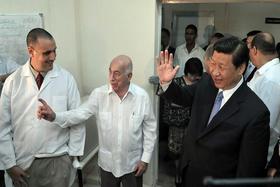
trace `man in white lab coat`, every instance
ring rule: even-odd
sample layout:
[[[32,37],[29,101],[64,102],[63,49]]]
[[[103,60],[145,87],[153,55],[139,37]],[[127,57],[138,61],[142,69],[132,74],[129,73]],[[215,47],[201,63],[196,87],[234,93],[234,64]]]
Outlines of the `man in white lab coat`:
[[[0,56],[0,98],[1,96],[2,89],[4,82],[9,75],[19,67],[19,65],[15,62],[7,59]],[[4,185],[4,171],[0,170],[0,187],[3,187]]]
[[[61,127],[68,128],[87,119],[92,115],[95,115],[98,129],[99,143],[98,163],[101,172],[101,187],[118,187],[122,184],[123,187],[142,187],[142,174],[144,173],[151,158],[156,140],[156,121],[153,112],[152,106],[148,95],[145,90],[130,82],[132,75],[132,61],[127,55],[121,55],[114,58],[111,63],[109,69],[109,78],[110,84],[102,86],[93,90],[88,100],[83,105],[75,110],[64,112],[54,113],[47,103],[42,101],[44,105],[39,108],[38,113],[38,117],[52,121]]]
[[[40,28],[36,28],[31,30],[27,36],[27,45],[30,58],[26,63],[7,78],[4,85],[0,102],[0,169],[6,170],[13,182],[15,186],[41,187],[39,186],[50,187],[56,186],[63,187],[68,187],[71,182],[71,177],[75,171],[72,165],[72,160],[74,156],[79,156],[83,155],[85,136],[85,129],[84,125],[78,125],[74,127],[62,128],[46,121],[36,119],[36,112],[38,105],[38,98],[42,98],[49,102],[53,109],[57,112],[65,111],[76,108],[80,103],[80,97],[75,80],[71,74],[54,63],[56,56],[56,46],[55,41],[51,34],[45,30]]]

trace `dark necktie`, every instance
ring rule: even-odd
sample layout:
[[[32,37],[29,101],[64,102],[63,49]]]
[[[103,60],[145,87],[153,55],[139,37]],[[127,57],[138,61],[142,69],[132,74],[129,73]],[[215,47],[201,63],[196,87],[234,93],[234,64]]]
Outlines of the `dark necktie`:
[[[38,73],[38,74],[35,80],[37,84],[38,88],[39,90],[43,82],[44,78],[41,73]]]
[[[253,77],[257,69],[256,66],[247,78],[246,81],[247,82],[249,82]]]
[[[220,109],[223,97],[223,93],[222,91],[218,93],[215,100],[212,110],[212,111],[209,118],[208,123],[209,124],[213,118],[217,113]]]

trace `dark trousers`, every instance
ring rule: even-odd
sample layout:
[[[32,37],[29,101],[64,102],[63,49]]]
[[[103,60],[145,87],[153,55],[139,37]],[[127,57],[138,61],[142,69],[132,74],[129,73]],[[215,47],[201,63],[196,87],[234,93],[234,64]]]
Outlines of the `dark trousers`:
[[[5,187],[4,175],[4,171],[2,170],[0,170],[0,187]]]
[[[143,178],[142,176],[136,177],[134,172],[127,174],[124,175],[120,177],[116,177],[110,172],[108,172],[100,168],[101,182],[101,187],[120,187],[120,184],[122,184],[122,187],[142,187],[143,183]]]

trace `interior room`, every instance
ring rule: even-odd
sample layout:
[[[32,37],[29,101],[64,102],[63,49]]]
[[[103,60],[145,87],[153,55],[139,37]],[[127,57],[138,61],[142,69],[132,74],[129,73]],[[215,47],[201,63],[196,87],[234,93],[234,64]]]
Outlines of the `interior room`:
[[[246,37],[246,33],[252,30],[260,30],[269,32],[274,35],[276,42],[280,42],[280,36],[279,32],[280,26],[280,2],[276,0],[151,0],[140,0],[136,1],[126,0],[121,1],[79,0],[26,0],[22,1],[14,0],[5,1],[1,0],[0,15],[15,15],[38,14],[42,15],[42,26],[52,33],[56,40],[57,50],[56,62],[73,74],[77,82],[83,101],[87,98],[93,89],[107,83],[108,77],[108,67],[113,57],[120,54],[128,54],[132,59],[134,68],[132,81],[145,89],[151,98],[156,117],[159,122],[159,98],[155,94],[157,86],[149,82],[149,77],[156,75],[155,62],[160,50],[161,27],[167,28],[171,33],[171,45],[175,47],[183,43],[183,34],[186,25],[190,23],[198,25],[198,43],[204,47],[213,32],[220,32],[226,35],[234,35],[242,39]],[[174,187],[174,162],[164,159],[167,151],[166,144],[166,137],[161,138],[166,128],[158,122],[158,134],[159,140],[156,146],[152,160],[144,176],[144,187]],[[85,149],[85,154],[81,159],[81,164],[84,186],[99,186],[98,168],[97,163],[98,141],[95,119],[91,117],[86,123],[87,133]],[[278,18],[278,22],[271,22],[270,18]],[[28,59],[22,59],[18,64],[23,64]],[[79,186],[78,178],[75,187]]]

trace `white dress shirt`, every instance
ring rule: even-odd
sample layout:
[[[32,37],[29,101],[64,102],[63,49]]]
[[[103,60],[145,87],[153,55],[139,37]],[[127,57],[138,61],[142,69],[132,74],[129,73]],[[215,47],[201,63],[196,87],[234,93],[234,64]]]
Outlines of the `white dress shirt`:
[[[266,63],[262,66],[255,72],[254,76],[248,84],[249,87],[258,95],[268,108],[270,112],[270,141],[268,159],[272,156],[273,150],[278,138],[280,134],[280,78],[280,67],[279,58],[274,58],[274,59]]]
[[[180,68],[176,76],[176,77],[180,77],[184,75],[184,70],[185,64],[187,60],[194,57],[198,58],[203,62],[204,60],[205,51],[197,44],[196,43],[193,49],[192,49],[190,53],[188,51],[186,47],[186,43],[184,43],[176,48],[174,59],[174,66],[179,65],[180,67]],[[205,63],[201,63],[203,64]],[[204,67],[203,69],[205,69]]]
[[[78,108],[67,112],[57,113],[55,122],[64,128],[81,122],[87,119],[92,115],[95,115],[98,129],[99,143],[99,149],[98,164],[104,171],[112,172],[115,177],[119,177],[134,171],[136,165],[140,160],[147,163],[150,161],[156,140],[156,122],[149,97],[145,90],[134,84],[130,83],[129,89],[122,101],[117,94],[112,90],[111,86],[105,85],[93,90],[87,101]]]
[[[247,79],[254,69],[255,67],[250,60],[248,63],[248,65],[244,74],[244,80],[248,80]]]
[[[79,156],[83,155],[85,139],[85,125],[79,125],[65,129],[55,125],[51,122],[37,119],[37,111],[39,103],[38,98],[45,99],[56,112],[65,111],[76,108],[80,103],[80,97],[75,80],[71,74],[54,63],[53,69],[46,74],[46,75],[39,91],[31,70],[31,68],[29,60],[26,64],[19,68],[5,80],[2,95],[0,101],[0,169],[7,169],[17,165],[25,170],[30,166],[36,157],[49,157],[67,154],[71,156]]]

